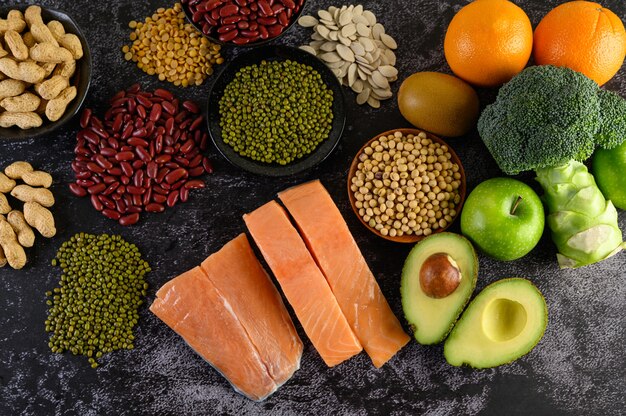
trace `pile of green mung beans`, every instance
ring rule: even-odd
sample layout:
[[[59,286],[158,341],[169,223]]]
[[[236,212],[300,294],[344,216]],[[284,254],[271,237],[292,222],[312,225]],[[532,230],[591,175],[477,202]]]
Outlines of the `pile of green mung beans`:
[[[328,137],[331,130],[333,117],[333,91],[326,86],[320,74],[310,66],[289,60],[282,61],[263,61],[258,65],[247,66],[239,70],[235,77],[227,86],[219,103],[220,125],[224,142],[229,145],[239,154],[259,162],[286,165],[311,153]]]
[[[59,286],[47,292],[49,309],[45,325],[46,331],[51,333],[49,344],[52,352],[59,353],[69,351],[76,355],[86,355],[92,367],[96,368],[102,355],[116,350],[134,348],[133,328],[139,320],[138,309],[142,303],[148,287],[143,276],[151,270],[147,262],[143,260],[137,247],[116,236],[79,233],[63,243],[52,261],[53,266],[60,266],[63,272]]]

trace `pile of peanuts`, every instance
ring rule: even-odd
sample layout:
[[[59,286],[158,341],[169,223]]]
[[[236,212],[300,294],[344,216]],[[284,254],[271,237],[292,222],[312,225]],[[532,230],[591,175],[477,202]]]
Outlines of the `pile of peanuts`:
[[[179,202],[186,202],[191,189],[204,188],[205,182],[196,178],[213,170],[210,161],[201,152],[207,149],[209,135],[201,129],[204,119],[197,104],[191,101],[180,102],[171,92],[160,88],[152,92],[142,91],[139,83],[113,96],[103,122],[88,109],[83,112],[80,122],[82,129],[78,132],[72,168],[77,180],[69,186],[74,195],[81,197],[89,195],[94,208],[108,218],[115,220],[125,226],[137,223],[141,212],[161,212]]]
[[[122,51],[126,60],[136,62],[138,67],[150,75],[157,75],[160,81],[166,80],[177,86],[201,85],[209,74],[213,74],[213,65],[222,64],[224,60],[220,53],[221,46],[210,42],[190,24],[185,22],[185,17],[180,4],[176,3],[173,8],[168,9],[160,8],[152,16],[145,19],[145,23],[132,21],[128,24],[133,31],[130,35],[130,39],[134,43],[130,46],[123,46]]]
[[[453,162],[451,154],[447,146],[434,142],[423,132],[416,136],[411,134],[405,135],[398,131],[393,134],[379,137],[366,147],[358,157],[359,162],[355,173],[351,180],[351,190],[356,200],[355,204],[359,215],[368,225],[383,235],[392,237],[405,235],[428,236],[436,230],[446,228],[458,214],[457,208],[461,200],[459,191],[462,179],[459,166]]]
[[[53,215],[47,208],[53,206],[55,202],[52,192],[48,189],[52,184],[52,178],[49,173],[41,171],[35,171],[28,162],[20,161],[10,164],[0,175],[0,268],[7,264],[15,269],[23,268],[27,260],[24,248],[33,247],[35,239],[34,228],[45,238],[50,238],[56,235],[56,230]],[[23,212],[12,208],[5,194],[10,194],[16,200],[23,202]],[[16,182],[21,181],[25,183],[20,185]]]
[[[7,128],[16,126],[22,129],[36,128],[42,125],[43,114],[52,122],[59,120],[65,112],[69,103],[76,98],[77,89],[69,83],[76,70],[76,61],[84,56],[80,39],[74,34],[66,33],[61,22],[53,20],[45,24],[42,19],[40,6],[29,6],[23,15],[19,10],[10,10],[6,20],[0,18],[0,34],[4,39],[6,50],[0,42],[0,112],[0,127]]]

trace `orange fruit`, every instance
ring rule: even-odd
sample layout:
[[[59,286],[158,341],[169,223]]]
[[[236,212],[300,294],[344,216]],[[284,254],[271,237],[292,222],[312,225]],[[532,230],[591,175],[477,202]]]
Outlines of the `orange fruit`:
[[[620,68],[623,62],[626,51],[626,34],[622,20],[611,11],[596,3],[585,1],[572,1],[558,6],[549,12],[541,21],[535,30],[534,39],[534,57],[537,64],[546,65],[564,66],[580,72],[602,85],[612,78]]]
[[[444,42],[445,57],[454,74],[466,81],[477,86],[492,87],[501,85],[523,70],[527,63],[532,52],[533,33],[529,18],[521,8],[508,0],[476,0],[462,8],[453,18],[447,30]]]

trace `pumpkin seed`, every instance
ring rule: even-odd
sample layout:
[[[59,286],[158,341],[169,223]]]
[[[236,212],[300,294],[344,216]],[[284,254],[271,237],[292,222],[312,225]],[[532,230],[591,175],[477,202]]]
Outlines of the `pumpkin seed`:
[[[320,19],[328,21],[334,21],[334,16],[329,12],[325,10],[322,9],[318,11],[318,15],[320,18]]]
[[[377,86],[382,89],[386,89],[389,88],[389,83],[386,77],[385,77],[377,70],[372,72],[371,77],[371,78],[373,85]]]
[[[366,18],[368,21],[370,26],[371,26],[375,25],[377,21],[376,18],[376,17],[371,11],[367,10],[363,12],[362,16]]]
[[[352,90],[358,94],[358,93],[362,92],[364,87],[364,83],[361,79],[357,78],[356,78],[354,82],[351,86]]]
[[[324,42],[320,47],[320,49],[326,52],[330,52],[335,50],[336,48],[336,43],[331,41],[326,41],[328,42]]]
[[[308,15],[307,15],[300,17],[298,20],[299,25],[303,27],[312,27],[316,26],[319,22],[318,21],[315,17]]]
[[[322,37],[326,39],[328,39],[328,38],[330,31],[328,28],[320,24],[315,27],[316,32]]]
[[[350,62],[354,62],[355,60],[355,56],[353,52],[349,47],[342,44],[338,44],[337,46],[336,53],[344,60]]]
[[[364,56],[366,52],[365,51],[364,47],[359,43],[357,42],[352,42],[350,46],[355,55],[360,56]]]
[[[367,104],[376,109],[380,108],[380,101],[371,96],[367,99]]]
[[[388,78],[391,78],[397,76],[398,72],[396,68],[390,65],[383,65],[378,67],[378,71],[383,75]]]
[[[357,15],[358,16],[362,15],[362,14],[364,10],[363,5],[358,4],[360,5],[355,6],[353,10],[353,15]]]
[[[352,22],[353,15],[351,11],[347,10],[340,14],[338,21],[340,26],[344,26],[347,25]]]
[[[364,87],[362,91],[362,92],[357,95],[356,100],[357,104],[361,105],[368,101],[371,90],[367,87]]]
[[[359,43],[361,43],[366,51],[369,52],[373,51],[376,47],[376,46],[372,40],[367,37],[360,37],[359,39]]]
[[[395,40],[390,36],[384,33],[381,33],[381,37],[380,35],[381,40],[388,48],[393,49],[397,49],[397,44]]]
[[[312,47],[308,45],[299,46],[301,47],[299,48],[303,50],[307,52],[308,52],[313,55],[317,55],[317,51]]]
[[[331,63],[339,62],[341,61],[341,57],[335,52],[328,52],[321,55],[320,54],[320,58],[326,62]]]
[[[369,37],[371,32],[370,28],[365,24],[361,23],[357,23],[356,26],[357,32],[360,36]]]
[[[348,37],[355,34],[357,30],[356,31],[356,26],[352,23],[349,24],[345,26],[341,29],[341,33],[344,37]]]
[[[376,23],[372,28],[371,30],[372,32],[372,37],[376,40],[380,40],[382,34],[385,33],[385,29],[384,28],[380,23]]]
[[[353,87],[357,78],[357,67],[358,67],[356,63],[351,63],[348,69],[347,77],[348,75],[348,86]]]

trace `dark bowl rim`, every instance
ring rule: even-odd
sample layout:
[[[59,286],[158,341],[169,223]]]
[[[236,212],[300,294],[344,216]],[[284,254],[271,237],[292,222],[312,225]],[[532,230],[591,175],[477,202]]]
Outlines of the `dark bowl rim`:
[[[48,12],[62,16],[65,19],[60,23],[68,23],[75,28],[75,32],[69,32],[78,36],[81,41],[83,48],[83,57],[77,63],[77,70],[85,68],[87,77],[84,91],[77,91],[77,96],[71,103],[75,110],[72,112],[66,112],[61,119],[54,122],[44,119],[44,124],[36,128],[23,130],[16,127],[8,128],[0,128],[0,141],[19,141],[33,139],[51,133],[66,124],[78,114],[85,101],[91,86],[93,62],[89,45],[85,36],[81,28],[73,17],[64,11],[50,7],[39,6],[44,14]],[[19,10],[23,12],[32,4],[18,4],[16,5],[0,5],[0,16],[11,10]],[[8,130],[10,136],[4,136]]]
[[[242,45],[237,45],[231,42],[224,42],[212,36],[204,34],[201,27],[194,22],[191,17],[190,12],[185,4],[181,4],[182,9],[188,22],[200,32],[202,36],[206,38],[212,42],[221,46],[228,47],[245,49],[248,48],[253,48],[266,45],[280,38],[292,28],[302,14],[308,0],[303,0],[301,8],[297,13],[293,15],[289,24],[278,36],[255,42]]]
[[[207,128],[212,141],[219,152],[230,164],[253,174],[269,177],[284,177],[298,174],[313,168],[325,161],[336,149],[343,136],[347,119],[346,95],[340,82],[332,71],[325,63],[315,56],[298,48],[291,46],[277,44],[275,45],[265,45],[264,48],[281,50],[290,53],[301,54],[302,59],[308,59],[312,62],[317,62],[320,71],[326,72],[326,76],[332,80],[332,86],[327,83],[328,87],[339,94],[333,98],[333,107],[338,106],[338,111],[333,113],[334,120],[339,118],[335,137],[322,154],[320,150],[324,144],[324,141],[311,153],[303,158],[283,166],[274,164],[264,164],[236,154],[231,147],[223,142],[219,125],[215,126],[210,116],[212,104],[218,105],[220,97],[216,97],[216,102],[213,99],[221,79],[229,74],[234,77],[235,72],[232,68],[236,67],[238,63],[251,54],[258,54],[263,48],[249,50],[237,56],[227,63],[215,78],[208,95],[208,104],[205,111],[205,116]],[[274,59],[275,54],[268,54],[262,59]],[[220,134],[216,137],[213,130],[219,130]],[[318,156],[311,165],[311,161],[313,156]],[[328,140],[333,132],[332,128]],[[255,168],[249,168],[250,164]]]

